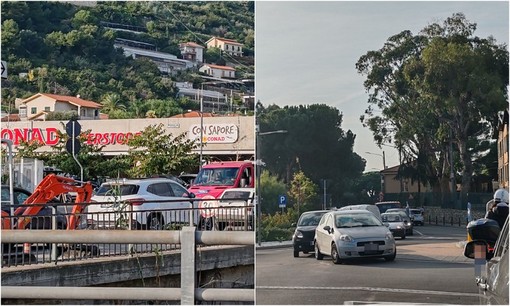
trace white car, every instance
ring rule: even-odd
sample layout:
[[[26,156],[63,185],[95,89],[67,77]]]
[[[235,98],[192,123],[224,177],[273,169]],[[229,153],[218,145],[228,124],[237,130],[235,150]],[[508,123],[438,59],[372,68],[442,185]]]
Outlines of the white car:
[[[225,189],[218,199],[218,209],[215,215],[219,230],[231,230],[236,228],[243,227],[248,230],[253,230],[254,208],[253,203],[255,192],[255,188],[232,188],[228,189]]]
[[[410,209],[410,214],[414,224],[423,226],[424,224],[424,222],[423,209]]]
[[[315,256],[317,260],[322,260],[324,255],[331,256],[334,263],[338,264],[348,259],[371,257],[381,257],[388,261],[393,261],[396,256],[396,246],[394,237],[388,228],[371,212],[364,210],[347,210],[343,211],[332,211],[323,215],[315,232]]]
[[[131,206],[134,212],[131,216],[133,228],[158,229],[168,228],[173,225],[178,226],[189,224],[191,219],[197,225],[198,216],[197,212],[192,213],[192,208],[196,208],[198,204],[192,204],[190,199],[195,198],[182,185],[170,179],[164,178],[147,178],[145,179],[122,179],[103,183],[95,193],[87,210],[88,216],[88,223],[94,227],[110,227],[125,228],[129,226],[129,207]]]

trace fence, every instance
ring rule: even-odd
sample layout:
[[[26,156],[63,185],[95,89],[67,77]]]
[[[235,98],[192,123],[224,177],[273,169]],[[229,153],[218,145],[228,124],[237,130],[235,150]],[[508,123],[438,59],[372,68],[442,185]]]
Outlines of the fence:
[[[460,203],[460,193],[456,193],[453,197],[453,202],[451,197],[440,193],[428,192],[423,192],[421,193],[388,193],[384,195],[384,201],[400,201],[405,206],[407,201],[411,207],[439,207],[445,209],[466,209],[468,201],[471,205],[472,210],[485,211],[485,205],[489,200],[493,198],[493,193],[468,193],[466,203]]]
[[[182,208],[143,210],[131,203],[94,202],[86,205],[92,210],[73,214],[67,206],[76,204],[57,203],[51,204],[32,204],[31,206],[42,206],[42,210],[36,215],[14,216],[2,215],[2,228],[13,228],[22,222],[27,222],[26,229],[43,230],[64,230],[76,223],[76,230],[85,232],[89,235],[93,232],[104,230],[110,231],[117,230],[125,231],[146,230],[180,230],[185,226],[196,226],[198,230],[207,231],[253,231],[253,205],[223,207],[220,202],[206,208],[196,208],[189,202],[183,203],[189,208]],[[76,261],[100,257],[120,256],[176,250],[181,248],[180,244],[174,243],[170,244],[156,243],[150,240],[135,244],[100,243],[92,244],[81,244],[76,242],[32,243],[28,241],[19,241],[15,243],[6,243],[2,238],[2,266],[32,265],[51,262]],[[163,201],[163,204],[175,206],[176,201]],[[2,205],[3,212],[10,211],[10,205]]]
[[[181,244],[181,288],[148,288],[104,287],[66,287],[12,286],[2,286],[2,299],[56,299],[63,300],[67,299],[92,300],[100,299],[109,300],[148,300],[171,301],[180,300],[182,304],[191,305],[195,304],[195,300],[210,301],[231,301],[254,302],[254,289],[196,289],[196,244],[213,245],[254,245],[254,237],[253,232],[216,231],[196,231],[196,227],[186,226],[180,231],[124,231],[98,230],[92,235],[86,231],[79,231],[43,230],[39,231],[27,230],[2,230],[2,242],[14,244],[22,242],[37,243],[74,243],[85,244],[94,243],[137,244],[149,241],[161,244]]]

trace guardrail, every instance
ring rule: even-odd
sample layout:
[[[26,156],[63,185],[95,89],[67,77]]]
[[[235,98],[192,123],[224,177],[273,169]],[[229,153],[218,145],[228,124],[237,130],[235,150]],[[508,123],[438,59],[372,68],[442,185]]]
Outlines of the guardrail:
[[[94,236],[98,230],[120,230],[125,231],[144,230],[179,230],[186,226],[192,225],[203,231],[253,231],[253,205],[233,206],[223,207],[219,204],[203,208],[192,207],[191,201],[185,203],[189,208],[181,208],[149,210],[141,210],[130,202],[106,202],[84,203],[79,205],[90,205],[102,206],[103,211],[93,212],[88,211],[78,214],[72,214],[67,206],[76,204],[61,203],[49,204],[31,204],[45,206],[45,211],[43,215],[22,216],[31,219],[26,228],[34,232],[44,230],[65,230],[72,217],[79,221],[77,231],[82,231],[90,235],[94,230]],[[135,243],[124,244],[110,243],[83,244],[76,241],[58,241],[51,243],[31,243],[27,241],[18,241],[14,243],[8,243],[2,238],[2,267],[6,266],[29,265],[53,262],[74,261],[100,257],[121,256],[175,250],[182,248],[179,243],[158,243],[150,239]],[[17,216],[2,216],[2,226],[6,220],[15,225],[23,217]],[[171,201],[154,201],[150,203],[165,203],[179,202],[179,200]]]
[[[197,244],[212,245],[254,245],[255,241],[254,232],[242,231],[198,231],[192,226],[184,226],[181,231],[170,230],[146,231],[96,230],[92,236],[89,231],[73,231],[51,230],[30,231],[26,230],[2,230],[2,242],[12,244],[21,242],[34,243],[76,243],[80,244],[97,243],[132,244],[143,243],[149,241],[162,244],[181,244],[181,288],[155,288],[87,287],[60,287],[2,286],[2,299],[67,299],[90,300],[94,299],[115,300],[147,300],[170,301],[180,300],[182,304],[191,305],[195,304],[195,300],[208,301],[231,301],[254,302],[254,289],[202,289],[196,288],[196,250]]]

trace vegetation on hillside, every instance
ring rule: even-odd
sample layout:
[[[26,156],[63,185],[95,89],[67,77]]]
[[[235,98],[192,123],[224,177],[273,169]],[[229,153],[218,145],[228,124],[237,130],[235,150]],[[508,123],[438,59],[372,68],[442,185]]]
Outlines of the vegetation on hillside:
[[[65,2],[33,1],[16,2],[8,1],[2,3],[1,10],[2,29],[1,44],[2,59],[8,63],[8,80],[2,80],[2,110],[13,112],[15,98],[26,98],[38,92],[43,92],[74,96],[79,95],[85,99],[111,105],[111,98],[115,98],[118,109],[108,110],[113,118],[128,118],[143,117],[150,111],[155,116],[167,116],[177,114],[189,109],[198,109],[197,103],[191,103],[186,99],[176,99],[175,81],[189,81],[200,82],[189,71],[172,78],[163,77],[154,63],[146,59],[125,58],[121,50],[114,48],[113,44],[116,38],[135,40],[154,45],[157,50],[180,56],[179,43],[191,41],[205,46],[205,42],[214,35],[236,40],[244,44],[244,55],[254,56],[254,3],[233,1],[226,2],[130,1],[115,1],[99,2],[94,6],[79,6]],[[135,31],[116,31],[109,28],[107,22],[132,27]],[[235,58],[217,54],[215,60],[236,62]],[[253,67],[242,66],[247,73],[253,74]]]

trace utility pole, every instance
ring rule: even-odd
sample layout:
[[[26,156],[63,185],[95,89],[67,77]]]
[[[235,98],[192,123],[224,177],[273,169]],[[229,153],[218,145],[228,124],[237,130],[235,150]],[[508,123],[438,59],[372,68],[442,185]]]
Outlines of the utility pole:
[[[327,206],[326,203],[326,179],[323,179],[323,208],[325,211]]]

